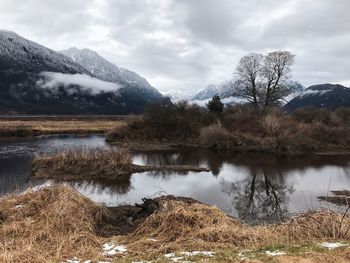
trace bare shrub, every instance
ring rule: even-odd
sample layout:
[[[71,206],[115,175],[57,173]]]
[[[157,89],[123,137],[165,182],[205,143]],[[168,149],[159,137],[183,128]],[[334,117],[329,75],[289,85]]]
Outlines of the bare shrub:
[[[236,139],[234,135],[226,130],[225,128],[221,127],[218,125],[212,125],[208,127],[206,127],[201,129],[200,134],[200,139],[201,143],[207,145],[212,148],[228,148],[232,147],[235,143]]]
[[[265,133],[269,136],[276,136],[281,127],[280,122],[281,121],[280,118],[275,115],[271,114],[267,114],[269,115],[264,116],[261,122],[263,129],[264,127]]]

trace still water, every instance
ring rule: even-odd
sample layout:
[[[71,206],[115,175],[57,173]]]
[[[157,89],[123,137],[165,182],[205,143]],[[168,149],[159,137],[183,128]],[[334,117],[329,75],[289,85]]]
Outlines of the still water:
[[[167,165],[182,164],[208,167],[212,172],[190,173],[149,172],[132,175],[129,181],[117,184],[110,182],[80,182],[70,183],[82,193],[97,202],[104,203],[109,206],[139,203],[144,196],[150,198],[166,194],[180,196],[191,197],[204,203],[215,205],[232,216],[239,217],[246,222],[253,223],[272,222],[307,210],[324,208],[338,210],[344,209],[317,199],[318,196],[327,196],[331,190],[342,190],[350,188],[350,157],[310,157],[278,158],[270,155],[258,154],[242,154],[201,150],[187,150],[138,153],[133,154],[133,160],[135,164],[157,165]],[[101,136],[88,136],[84,137],[66,136],[48,136],[34,139],[6,141],[0,141],[0,195],[16,191],[22,191],[30,186],[45,183],[41,181],[32,182],[30,179],[32,158],[35,153],[49,152],[67,148],[80,146],[95,147],[109,147]]]

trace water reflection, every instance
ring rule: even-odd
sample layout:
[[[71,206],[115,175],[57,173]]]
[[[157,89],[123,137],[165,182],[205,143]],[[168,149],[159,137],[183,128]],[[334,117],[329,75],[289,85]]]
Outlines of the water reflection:
[[[222,187],[222,191],[232,198],[232,204],[236,209],[240,218],[249,220],[251,224],[255,221],[274,221],[283,219],[286,213],[288,212],[287,205],[289,198],[288,194],[291,194],[294,190],[293,186],[287,186],[282,177],[280,176],[274,177],[256,169],[251,169],[248,175],[244,179],[233,182],[229,182],[224,179],[220,181]]]
[[[216,152],[204,150],[194,150],[184,149],[177,151],[169,151],[138,153],[134,153],[133,158],[134,163],[148,165],[183,165],[202,166],[210,168],[212,172],[206,173],[182,172],[184,173],[162,171],[150,172],[132,175],[132,177],[122,181],[85,181],[69,183],[83,194],[97,202],[102,202],[112,206],[128,203],[139,203],[144,196],[150,198],[163,194],[167,194],[190,197],[212,205],[216,205],[229,214],[239,217],[249,223],[271,222],[308,209],[315,209],[330,206],[316,197],[327,195],[328,190],[344,190],[350,188],[350,166],[348,157],[306,157],[280,158],[271,155],[257,154],[241,154],[229,152]],[[106,146],[103,137],[96,136],[80,137],[65,136],[61,137],[49,136],[40,139],[5,142],[0,142],[0,194],[11,192],[17,189],[24,189],[33,183],[30,179],[32,157],[34,153],[55,151],[69,147],[84,146]]]

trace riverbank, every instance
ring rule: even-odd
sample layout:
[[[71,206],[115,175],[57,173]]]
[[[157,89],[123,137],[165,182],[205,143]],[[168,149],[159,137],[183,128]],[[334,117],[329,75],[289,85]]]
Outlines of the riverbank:
[[[323,109],[303,109],[290,113],[284,112],[280,109],[274,108],[263,114],[255,111],[247,106],[237,106],[225,109],[223,113],[217,114],[211,113],[200,107],[182,102],[174,105],[154,105],[148,108],[143,116],[133,116],[126,119],[126,125],[117,127],[107,133],[107,139],[109,143],[126,147],[132,150],[167,150],[179,147],[185,147],[235,151],[240,152],[254,152],[271,153],[283,155],[307,155],[311,154],[350,155],[350,110],[346,108],[341,108],[333,112]]]
[[[98,117],[100,116],[30,116],[26,117],[18,116],[0,116],[0,137],[27,137],[50,134],[102,134],[107,132],[116,127],[124,125],[124,121],[122,117],[104,116]]]
[[[350,255],[349,245],[350,239],[350,216],[327,211],[307,213],[282,223],[266,226],[248,226],[235,219],[228,216],[217,208],[203,204],[191,199],[170,197],[162,197],[154,199],[147,199],[144,203],[137,206],[127,206],[108,208],[93,202],[69,187],[62,185],[56,185],[45,188],[29,190],[19,196],[11,195],[0,199],[0,262],[69,262],[76,257],[75,262],[107,262],[174,262],[177,258],[178,262],[188,260],[195,262],[203,260],[207,262],[348,262]]]

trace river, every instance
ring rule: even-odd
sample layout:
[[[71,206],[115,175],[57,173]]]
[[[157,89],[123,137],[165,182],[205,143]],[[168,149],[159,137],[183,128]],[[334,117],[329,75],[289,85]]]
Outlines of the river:
[[[199,173],[191,172],[182,173],[170,172],[148,172],[132,175],[129,181],[125,182],[121,185],[108,182],[88,182],[84,181],[69,183],[84,195],[97,202],[112,206],[139,203],[145,197],[150,198],[165,194],[190,197],[207,204],[215,205],[230,215],[241,218],[245,222],[253,224],[274,222],[308,210],[323,209],[343,210],[344,208],[319,200],[317,196],[324,196],[331,195],[330,191],[350,189],[350,159],[346,157],[334,157],[319,156],[279,158],[271,155],[261,154],[241,154],[229,152],[215,152],[207,150],[197,150],[182,149],[174,151],[158,151],[132,154],[134,164],[155,165],[167,165],[182,164],[208,167],[212,171]],[[29,187],[45,183],[44,181],[34,181],[30,180],[32,160],[34,154],[81,146],[90,147],[110,147],[105,141],[103,136],[92,135],[88,136],[54,136],[50,135],[37,138],[0,141],[0,195],[22,191]]]

